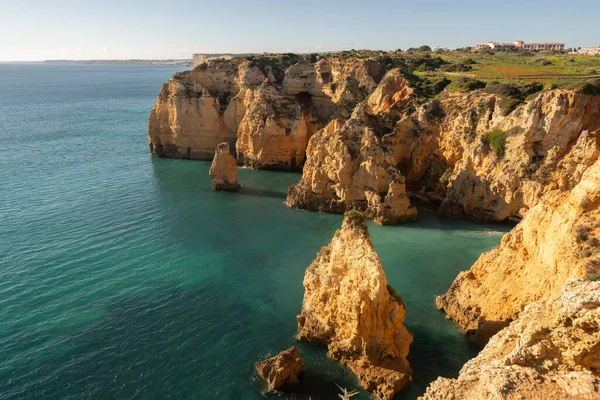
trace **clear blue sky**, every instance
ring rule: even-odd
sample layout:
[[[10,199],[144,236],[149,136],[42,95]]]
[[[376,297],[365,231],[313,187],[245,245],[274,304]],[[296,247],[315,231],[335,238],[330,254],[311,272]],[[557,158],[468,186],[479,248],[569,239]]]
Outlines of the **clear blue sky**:
[[[347,49],[405,49],[423,44],[453,48],[472,45],[489,40],[562,41],[569,47],[600,45],[600,0],[543,1],[539,0],[467,1],[438,0],[422,1],[332,0],[246,0],[176,1],[154,0],[0,0],[0,61],[18,60],[120,58],[189,58],[193,52],[243,52],[286,51],[305,52]]]

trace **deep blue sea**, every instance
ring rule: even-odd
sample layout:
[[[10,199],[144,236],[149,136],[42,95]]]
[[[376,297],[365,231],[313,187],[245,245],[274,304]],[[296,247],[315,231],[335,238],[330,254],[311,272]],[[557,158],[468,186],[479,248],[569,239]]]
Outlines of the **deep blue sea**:
[[[147,117],[162,83],[179,69],[167,67],[20,64],[0,64],[0,399],[261,399],[264,385],[254,374],[253,363],[295,344],[296,316],[302,305],[304,271],[320,248],[328,243],[341,222],[341,216],[289,209],[283,204],[287,187],[299,180],[299,174],[240,170],[242,189],[239,193],[212,192],[207,163],[152,158],[146,137]],[[457,328],[434,307],[434,297],[447,289],[459,271],[469,268],[481,253],[496,246],[507,227],[439,218],[432,212],[421,209],[419,222],[389,227],[369,225],[375,247],[381,258],[390,283],[407,303],[406,325],[415,337],[409,358],[414,371],[414,382],[398,399],[415,399],[436,376],[455,376],[464,362],[475,355]],[[323,348],[299,343],[307,371],[297,392],[272,396],[293,399],[335,399],[339,391],[336,385],[356,389],[355,379],[327,357]],[[370,398],[363,391],[355,399]]]

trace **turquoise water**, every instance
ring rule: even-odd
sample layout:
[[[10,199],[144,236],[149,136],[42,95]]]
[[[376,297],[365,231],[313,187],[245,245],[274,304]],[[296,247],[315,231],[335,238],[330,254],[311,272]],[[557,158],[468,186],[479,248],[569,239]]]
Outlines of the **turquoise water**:
[[[166,399],[260,399],[263,387],[252,371],[254,362],[294,345],[295,317],[301,308],[303,272],[321,246],[328,244],[342,217],[294,210],[283,205],[287,187],[299,178],[298,174],[240,170],[240,180],[244,187],[240,193],[212,193],[207,163],[158,159],[149,156],[146,135],[147,114],[162,83],[177,69],[163,67],[12,65],[0,63],[0,172],[0,399]],[[463,363],[475,354],[455,326],[434,308],[434,295],[443,293],[460,270],[467,269],[481,252],[495,247],[506,228],[438,218],[422,209],[420,222],[392,227],[369,226],[389,280],[408,305],[406,324],[416,337],[409,358],[414,370],[414,384],[397,398],[415,399],[437,375],[455,376]],[[339,392],[335,384],[356,388],[354,379],[326,357],[323,348],[300,344],[307,366],[303,382],[296,392],[280,398],[331,399]]]

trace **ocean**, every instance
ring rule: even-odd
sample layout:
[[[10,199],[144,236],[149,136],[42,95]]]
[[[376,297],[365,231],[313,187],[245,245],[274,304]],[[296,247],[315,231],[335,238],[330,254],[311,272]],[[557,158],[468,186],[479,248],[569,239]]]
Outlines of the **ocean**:
[[[355,378],[328,357],[324,348],[295,341],[296,317],[302,307],[304,271],[320,248],[328,244],[343,217],[286,208],[284,201],[288,186],[298,181],[300,174],[240,169],[239,179],[244,188],[238,193],[212,192],[208,162],[160,159],[150,156],[147,140],[147,117],[162,83],[182,67],[19,64],[0,64],[0,279],[0,399],[263,399],[264,383],[256,377],[253,363],[297,344],[307,365],[301,385],[292,393],[274,393],[266,397],[289,399],[335,399],[340,387],[359,389]],[[409,357],[414,373],[412,385],[396,398],[415,399],[436,376],[455,377],[463,364],[477,354],[456,326],[435,309],[434,297],[445,292],[459,271],[468,269],[481,253],[495,247],[509,227],[440,218],[431,210],[420,210],[419,222],[384,227],[368,223],[373,242],[390,282],[407,304],[406,325],[415,337]],[[369,399],[369,395],[362,391],[354,399]]]

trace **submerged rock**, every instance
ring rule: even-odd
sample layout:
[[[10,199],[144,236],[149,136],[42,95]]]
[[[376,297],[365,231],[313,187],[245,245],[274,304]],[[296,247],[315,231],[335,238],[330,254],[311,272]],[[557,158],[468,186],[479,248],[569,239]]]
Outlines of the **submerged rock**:
[[[302,373],[304,369],[304,362],[300,355],[298,348],[294,346],[287,350],[281,352],[272,358],[256,363],[255,366],[257,373],[268,382],[269,389],[278,389],[285,385],[298,383],[298,378]]]
[[[239,188],[238,179],[238,173],[235,158],[231,155],[228,143],[222,143],[217,146],[209,173],[212,179],[212,186],[213,190],[219,190],[234,191]]]
[[[413,338],[404,325],[405,307],[401,298],[388,283],[379,258],[372,245],[364,216],[355,210],[346,214],[342,226],[328,246],[322,248],[313,262],[307,269],[304,280],[305,293],[301,312],[298,318],[299,332],[298,337],[303,340],[327,345],[329,356],[344,363],[357,375],[362,386],[382,399],[390,399],[411,382],[411,369],[406,358]]]
[[[429,386],[422,400],[465,399],[515,400],[520,399],[576,399],[585,400],[600,399],[600,281],[580,280],[569,280],[559,295],[546,301],[539,301],[530,305],[505,329],[493,337],[478,356],[465,364],[457,379],[439,378]]]

